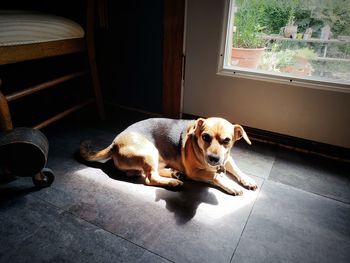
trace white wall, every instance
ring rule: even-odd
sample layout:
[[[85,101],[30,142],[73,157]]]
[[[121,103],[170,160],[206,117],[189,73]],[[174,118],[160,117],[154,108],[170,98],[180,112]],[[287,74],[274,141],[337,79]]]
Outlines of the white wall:
[[[221,32],[224,0],[187,0],[186,53],[186,66],[184,92],[183,112],[185,113],[203,116],[220,116],[226,118],[232,122],[251,127],[307,139],[339,146],[350,148],[350,94],[288,85],[248,79],[220,76],[216,74],[217,70]]]

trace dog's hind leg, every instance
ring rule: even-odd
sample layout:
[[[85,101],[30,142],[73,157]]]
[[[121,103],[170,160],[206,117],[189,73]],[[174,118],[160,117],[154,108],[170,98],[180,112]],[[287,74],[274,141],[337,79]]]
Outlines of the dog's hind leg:
[[[148,140],[141,135],[137,133],[132,133],[129,132],[118,135],[114,142],[116,146],[115,151],[113,155],[113,159],[115,164],[120,170],[127,171],[135,170],[140,171],[145,178],[145,184],[150,185],[165,186],[169,186],[173,187],[182,185],[183,184],[180,180],[172,178],[163,177],[160,175],[158,170],[159,166],[159,153],[156,147]]]

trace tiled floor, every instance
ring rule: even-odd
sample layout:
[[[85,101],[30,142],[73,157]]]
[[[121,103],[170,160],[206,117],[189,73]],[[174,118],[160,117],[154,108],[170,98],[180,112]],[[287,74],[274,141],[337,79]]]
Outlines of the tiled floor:
[[[0,184],[0,262],[202,262],[349,262],[350,256],[350,164],[342,163],[289,151],[256,142],[251,146],[238,142],[232,153],[241,169],[256,179],[259,185],[258,191],[245,191],[243,196],[236,197],[228,195],[217,189],[204,184],[186,181],[182,189],[175,191],[158,187],[144,186],[140,180],[127,178],[124,174],[115,170],[111,162],[87,164],[79,162],[75,154],[82,140],[93,139],[96,147],[107,146],[118,133],[129,124],[148,116],[133,112],[120,111],[111,121],[100,123],[75,120],[58,124],[44,131],[50,142],[48,166],[55,171],[55,180],[52,186],[38,191],[32,187],[31,178],[20,178],[14,181]]]

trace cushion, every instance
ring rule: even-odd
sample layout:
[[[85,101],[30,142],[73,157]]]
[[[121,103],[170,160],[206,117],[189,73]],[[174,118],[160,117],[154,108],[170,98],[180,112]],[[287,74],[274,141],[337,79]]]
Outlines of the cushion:
[[[79,24],[69,19],[55,15],[38,12],[19,10],[0,10],[0,46],[12,46],[16,45],[37,43],[51,41],[63,40],[67,39],[80,38],[84,37],[84,30]]]

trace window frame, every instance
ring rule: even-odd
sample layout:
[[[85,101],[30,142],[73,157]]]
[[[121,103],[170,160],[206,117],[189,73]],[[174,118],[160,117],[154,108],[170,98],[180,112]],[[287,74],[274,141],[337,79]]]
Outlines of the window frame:
[[[234,78],[243,78],[270,82],[284,84],[291,86],[299,86],[316,89],[350,93],[350,84],[340,81],[338,82],[334,81],[322,80],[309,78],[309,79],[291,76],[285,74],[269,73],[258,70],[241,68],[233,66],[230,68],[227,67],[228,63],[227,59],[231,57],[232,38],[233,26],[232,20],[234,15],[232,13],[234,0],[225,0],[222,18],[222,30],[219,49],[219,57],[218,62],[217,75],[233,77]]]

